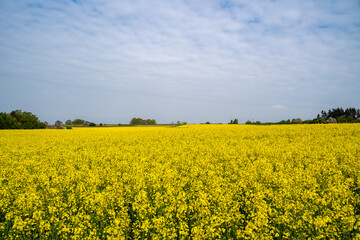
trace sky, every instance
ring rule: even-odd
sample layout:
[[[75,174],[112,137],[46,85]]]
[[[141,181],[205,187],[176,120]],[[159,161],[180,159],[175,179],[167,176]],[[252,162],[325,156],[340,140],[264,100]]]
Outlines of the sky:
[[[128,123],[134,117],[156,119],[158,123],[185,121],[189,123],[227,123],[236,117],[240,123],[251,121],[271,122],[294,118],[313,119],[320,111],[338,107],[360,107],[360,0],[354,0],[241,0],[237,1],[193,0],[174,1],[110,0],[104,1],[80,0],[66,1],[0,0],[0,112],[9,112],[16,109],[33,112],[42,121],[52,122],[78,118],[98,123]]]

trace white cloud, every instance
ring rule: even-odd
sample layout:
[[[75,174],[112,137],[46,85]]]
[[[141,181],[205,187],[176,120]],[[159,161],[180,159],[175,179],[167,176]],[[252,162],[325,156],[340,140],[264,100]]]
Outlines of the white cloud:
[[[241,109],[236,113],[229,103],[240,106],[245,105],[255,108],[281,106],[277,102],[285,102],[290,106],[312,107],[308,114],[339,104],[333,96],[340,95],[346,99],[341,102],[349,105],[360,101],[358,94],[360,87],[360,52],[359,7],[354,1],[346,1],[336,4],[331,1],[235,1],[222,9],[219,1],[129,1],[83,2],[75,3],[56,1],[29,1],[34,4],[16,1],[2,1],[0,7],[0,84],[5,86],[7,79],[39,86],[47,85],[62,86],[66,85],[75,89],[110,89],[130,99],[146,96],[165,101],[169,98],[180,99],[175,104],[181,105],[181,100],[191,99],[194,106],[202,102],[217,103],[228,109],[228,114],[243,114]],[[196,112],[190,109],[183,118],[193,118]],[[171,112],[158,116],[166,121],[167,115],[176,114]],[[256,110],[247,110],[249,115],[257,115]],[[213,111],[210,104],[204,108],[208,111]],[[111,102],[116,103],[121,99],[114,97]],[[266,121],[277,118],[268,114],[271,119],[259,119]],[[11,92],[1,92],[4,97]],[[228,121],[225,119],[213,119],[217,121]],[[86,98],[85,91],[81,97]],[[133,104],[134,108],[142,108]],[[214,118],[219,114],[213,113]]]
[[[287,109],[287,106],[283,105],[272,105],[271,108],[276,109]]]

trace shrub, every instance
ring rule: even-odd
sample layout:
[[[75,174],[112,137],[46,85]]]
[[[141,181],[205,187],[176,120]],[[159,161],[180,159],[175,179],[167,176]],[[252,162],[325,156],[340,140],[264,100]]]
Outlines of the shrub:
[[[72,127],[70,126],[66,126],[66,129],[72,129]]]
[[[296,120],[295,118],[295,124],[301,124],[302,123],[302,119],[301,118],[297,118]]]
[[[339,123],[346,123],[347,121],[346,117],[347,116],[343,115],[339,117],[338,116],[337,121]]]

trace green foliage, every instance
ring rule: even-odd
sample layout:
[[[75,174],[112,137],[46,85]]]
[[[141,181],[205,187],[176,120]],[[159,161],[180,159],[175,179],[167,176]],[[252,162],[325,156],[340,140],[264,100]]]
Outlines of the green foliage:
[[[348,118],[347,116],[347,122],[351,123],[355,122],[355,118],[353,116],[349,116]]]
[[[235,120],[231,120],[229,124],[238,124],[238,119],[233,119]]]
[[[346,123],[347,121],[347,119],[345,115],[343,115],[339,117],[338,116],[337,121],[339,123]]]
[[[0,113],[0,129],[42,129],[46,128],[46,124],[40,121],[37,116],[33,114],[30,112],[23,112],[20,110],[15,110],[8,114],[4,112]]]
[[[103,123],[100,123],[99,126],[103,126]]]
[[[294,123],[297,124],[301,124],[302,123],[302,119],[300,118],[296,118],[298,119],[295,119]]]
[[[72,121],[72,124],[75,125],[84,125],[85,121],[86,120],[78,119],[74,119],[76,120]]]
[[[247,120],[245,124],[251,124],[253,123],[249,120]]]
[[[66,126],[66,129],[72,129],[72,127],[70,126]]]
[[[279,122],[277,123],[280,124],[290,124],[291,123],[290,119],[286,120],[282,120]]]
[[[92,122],[88,125],[91,127],[95,127],[96,125],[96,124]]]
[[[331,117],[337,119],[337,122],[341,123],[350,122],[354,122],[355,120],[356,119],[360,117],[360,109],[352,108],[346,108],[345,110],[342,108],[333,108],[327,112],[323,110],[321,112],[321,118],[325,119],[329,119]]]
[[[65,125],[72,125],[73,124],[71,120],[66,120]]]
[[[144,120],[146,119],[136,118],[134,116],[130,122],[130,124],[135,125],[155,125],[157,124],[155,119],[148,119]]]

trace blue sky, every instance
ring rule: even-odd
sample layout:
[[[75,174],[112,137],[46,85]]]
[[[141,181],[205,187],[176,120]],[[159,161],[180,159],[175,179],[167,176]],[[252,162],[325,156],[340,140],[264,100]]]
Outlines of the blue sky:
[[[226,123],[235,118],[242,122],[247,120],[274,121],[291,118],[311,119],[322,110],[338,107],[360,107],[360,1],[345,0],[341,1],[295,1],[204,1],[133,1],[24,1],[2,0],[0,4],[0,111],[19,109],[33,112],[43,121],[53,122],[58,119],[63,120],[80,118],[99,123],[128,123],[132,117],[153,118],[162,123],[181,121],[196,123],[209,121]]]

